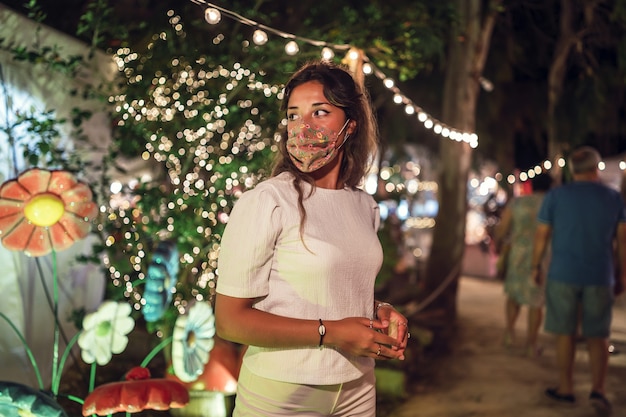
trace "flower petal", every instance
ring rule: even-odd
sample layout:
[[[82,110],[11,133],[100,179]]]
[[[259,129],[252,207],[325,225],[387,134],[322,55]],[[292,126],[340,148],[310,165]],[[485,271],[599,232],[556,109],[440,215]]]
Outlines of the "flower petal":
[[[93,354],[98,365],[102,366],[107,364],[111,361],[112,357],[112,352],[109,345],[108,340],[102,340],[102,338],[96,337],[96,343],[91,346],[91,353]]]
[[[31,196],[27,189],[26,189],[15,180],[10,180],[12,181],[5,182],[0,189],[0,198],[5,199],[9,199],[21,201],[27,201]]]
[[[51,252],[53,248],[51,239],[47,229],[46,228],[40,227],[35,227],[31,236],[24,251],[27,256],[36,257],[42,256],[46,255]]]
[[[65,250],[71,246],[75,241],[74,237],[71,236],[66,230],[61,223],[58,222],[50,227],[49,230],[51,240],[54,250],[59,251]]]
[[[122,335],[126,335],[134,329],[135,323],[134,319],[129,316],[124,317],[117,317],[112,324],[114,329],[115,333]]]
[[[65,206],[66,211],[73,213],[77,217],[84,221],[87,220],[93,220],[97,215],[99,211],[97,206],[95,202],[91,201],[84,201],[80,202],[73,202]]]
[[[85,184],[81,183],[77,183],[73,188],[66,191],[62,194],[60,196],[64,202],[66,210],[76,214],[79,217],[94,219],[98,212],[98,206],[93,201],[93,195],[90,188]]]
[[[88,350],[92,347],[90,345],[89,349],[84,348],[81,349],[81,357],[84,362],[88,364],[90,364],[94,363],[96,359],[95,357],[90,350]]]
[[[101,321],[108,320],[116,315],[118,308],[122,308],[117,302],[110,300],[103,302],[98,308],[96,312],[91,314],[95,317],[97,317],[99,322]]]
[[[80,182],[76,182],[72,188],[66,188],[63,192],[59,194],[63,200],[67,203],[76,202],[89,201],[93,199],[93,194],[90,188],[85,184]]]
[[[77,181],[72,173],[65,171],[60,171],[52,171],[50,181],[48,185],[47,191],[59,195],[61,195],[69,190],[77,186]]]
[[[15,225],[15,227],[8,231],[6,235],[2,238],[2,242],[5,247],[10,250],[22,251],[27,248],[28,243],[33,232],[36,227],[28,222],[22,217],[20,222]]]
[[[66,233],[74,240],[78,240],[82,239],[87,236],[91,228],[91,222],[85,222],[82,218],[78,218],[74,215],[66,211],[56,224],[62,226]]]
[[[20,175],[16,180],[28,191],[30,195],[33,195],[44,192],[47,190],[52,173],[49,171],[35,168],[26,171]]]
[[[117,354],[122,353],[128,345],[128,337],[114,332],[111,336],[109,349],[111,353]]]
[[[85,320],[83,323],[84,331],[81,332],[78,338],[77,342],[82,351],[89,351],[94,343],[95,337],[94,332],[89,332],[85,326]]]
[[[23,213],[23,203],[6,200],[0,200],[0,236],[5,233],[9,233],[18,222],[24,218]]]

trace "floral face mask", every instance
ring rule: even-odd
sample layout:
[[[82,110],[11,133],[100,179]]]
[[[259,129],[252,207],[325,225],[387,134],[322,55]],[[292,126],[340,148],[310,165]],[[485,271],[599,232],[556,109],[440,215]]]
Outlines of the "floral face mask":
[[[308,173],[318,170],[333,160],[337,152],[347,140],[350,134],[346,134],[344,139],[341,145],[337,146],[339,137],[346,127],[350,119],[348,119],[338,133],[335,134],[332,130],[322,127],[318,127],[303,123],[296,127],[288,131],[287,148],[291,160],[300,171]]]

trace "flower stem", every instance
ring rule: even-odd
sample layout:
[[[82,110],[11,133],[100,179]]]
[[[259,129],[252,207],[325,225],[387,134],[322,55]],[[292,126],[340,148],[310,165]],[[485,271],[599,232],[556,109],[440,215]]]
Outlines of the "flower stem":
[[[66,362],[67,358],[71,352],[71,348],[76,342],[80,334],[80,332],[73,337],[67,345],[59,363],[59,374],[57,375],[57,379],[52,381],[52,386],[51,388],[52,392],[55,396],[58,395],[58,391],[59,389],[62,372]]]
[[[140,365],[142,367],[147,367],[148,364],[154,357],[160,351],[167,345],[172,342],[173,337],[171,336],[162,341],[155,347],[151,350],[151,351],[142,362]]]
[[[97,365],[94,361],[91,365],[90,379],[89,382],[89,388],[88,392],[91,393],[94,389],[95,385],[95,381],[96,369]]]
[[[26,340],[17,328],[12,322],[4,313],[0,312],[0,317],[4,318],[4,319],[11,327],[15,332],[21,341],[24,348],[34,369],[40,390],[44,389],[43,381],[40,374],[39,369],[33,354],[31,350],[27,344]]]
[[[53,249],[51,253],[52,259],[53,281],[53,307],[54,311],[53,312],[55,320],[54,329],[53,355],[52,372],[52,383],[57,380],[58,367],[59,355],[59,334],[58,311],[58,283],[57,262],[56,251]],[[58,393],[53,391],[55,395]]]
[[[79,404],[84,404],[84,400],[78,397],[71,395],[61,395],[64,397]]]

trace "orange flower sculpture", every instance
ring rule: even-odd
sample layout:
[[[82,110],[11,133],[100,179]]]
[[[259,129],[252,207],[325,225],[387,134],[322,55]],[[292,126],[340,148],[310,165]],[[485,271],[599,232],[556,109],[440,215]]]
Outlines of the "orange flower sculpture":
[[[92,200],[92,192],[86,184],[77,181],[72,174],[66,171],[55,170],[51,171],[35,168],[23,172],[18,178],[7,181],[0,186],[0,239],[4,247],[11,250],[23,251],[29,256],[36,257],[46,255],[53,250],[58,251],[69,248],[74,242],[87,236],[90,230],[92,221],[98,213],[98,207]]]

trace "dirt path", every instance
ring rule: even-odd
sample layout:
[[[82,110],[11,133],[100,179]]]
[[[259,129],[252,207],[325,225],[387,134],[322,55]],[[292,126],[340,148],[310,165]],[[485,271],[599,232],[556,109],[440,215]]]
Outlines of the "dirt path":
[[[412,387],[413,396],[394,413],[393,417],[468,417],[472,416],[491,417],[584,417],[596,415],[587,400],[590,389],[590,379],[587,364],[586,346],[583,341],[577,346],[575,378],[577,403],[573,406],[558,404],[543,395],[545,388],[553,386],[556,379],[556,371],[552,336],[545,334],[540,336],[544,349],[541,357],[534,359],[526,358],[520,349],[506,349],[500,344],[504,326],[503,310],[504,300],[501,283],[470,278],[462,278],[459,289],[459,313],[460,327],[459,342],[450,357],[443,364],[436,380],[426,387]],[[626,300],[623,295],[617,302],[613,327],[612,343],[619,352],[611,355],[607,383],[607,396],[613,404],[613,417],[626,417]],[[518,322],[518,338],[523,341],[526,316],[524,311]]]

